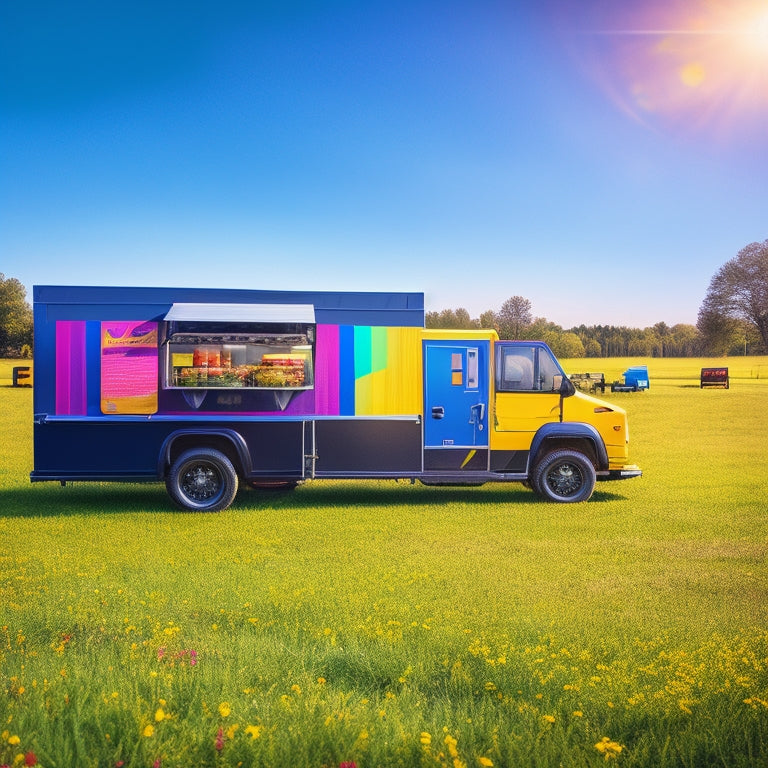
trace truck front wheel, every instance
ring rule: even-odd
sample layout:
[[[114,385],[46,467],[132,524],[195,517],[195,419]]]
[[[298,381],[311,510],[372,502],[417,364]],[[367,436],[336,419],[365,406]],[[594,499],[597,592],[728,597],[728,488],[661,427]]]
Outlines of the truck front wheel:
[[[238,487],[237,474],[232,463],[226,455],[217,450],[200,448],[186,451],[175,460],[166,479],[166,488],[173,501],[181,507],[189,510],[211,512],[226,509],[235,498]]]
[[[533,488],[546,500],[565,503],[585,502],[592,494],[596,480],[595,468],[590,460],[582,453],[572,450],[558,450],[544,456],[538,463],[534,470],[532,481]]]

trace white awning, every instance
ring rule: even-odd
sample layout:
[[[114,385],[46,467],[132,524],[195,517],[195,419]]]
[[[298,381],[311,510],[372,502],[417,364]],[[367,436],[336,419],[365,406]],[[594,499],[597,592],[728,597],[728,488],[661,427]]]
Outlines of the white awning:
[[[315,324],[314,306],[305,304],[246,304],[174,303],[164,318],[167,321],[222,322],[273,323],[294,323]]]

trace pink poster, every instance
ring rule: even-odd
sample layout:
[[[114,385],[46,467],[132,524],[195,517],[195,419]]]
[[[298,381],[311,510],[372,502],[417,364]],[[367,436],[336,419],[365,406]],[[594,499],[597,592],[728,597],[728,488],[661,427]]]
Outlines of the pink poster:
[[[158,326],[156,322],[124,322],[101,322],[101,411],[106,414],[154,414],[158,409]]]

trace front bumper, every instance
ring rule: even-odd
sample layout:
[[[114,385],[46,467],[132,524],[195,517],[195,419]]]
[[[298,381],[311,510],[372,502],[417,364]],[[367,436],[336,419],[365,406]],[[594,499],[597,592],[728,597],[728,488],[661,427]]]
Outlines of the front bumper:
[[[619,469],[613,469],[600,472],[597,473],[597,481],[608,481],[629,479],[642,476],[642,470],[636,465],[626,465]]]

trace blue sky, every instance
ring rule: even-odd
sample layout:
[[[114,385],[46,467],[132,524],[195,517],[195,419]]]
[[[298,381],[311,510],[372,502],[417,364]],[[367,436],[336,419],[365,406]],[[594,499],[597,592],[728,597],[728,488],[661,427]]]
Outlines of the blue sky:
[[[0,3],[0,273],[34,284],[153,285],[287,289],[424,291],[428,310],[463,306],[476,316],[516,294],[530,299],[534,313],[567,327],[582,323],[626,325],[693,323],[712,274],[749,242],[768,240],[768,0],[674,0],[615,3],[608,0],[419,0],[296,2],[99,2],[35,0]]]

